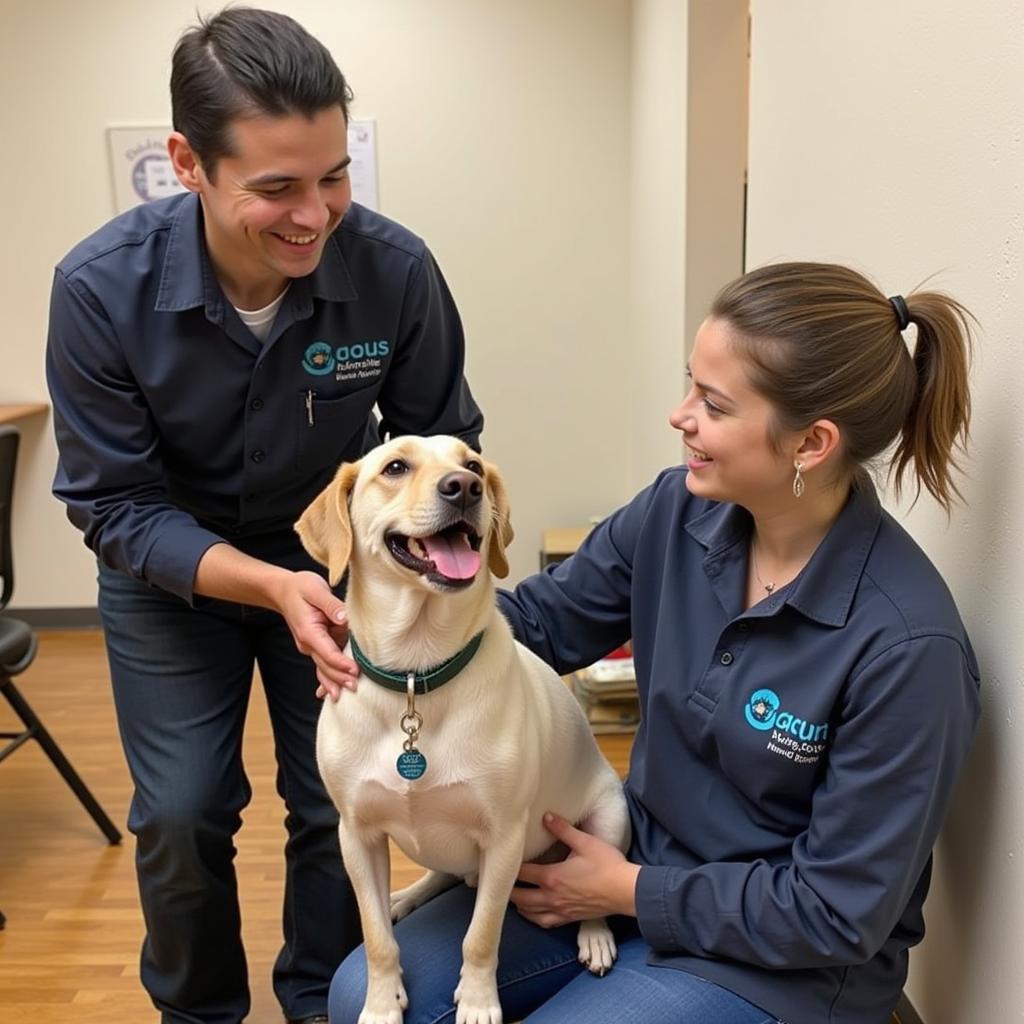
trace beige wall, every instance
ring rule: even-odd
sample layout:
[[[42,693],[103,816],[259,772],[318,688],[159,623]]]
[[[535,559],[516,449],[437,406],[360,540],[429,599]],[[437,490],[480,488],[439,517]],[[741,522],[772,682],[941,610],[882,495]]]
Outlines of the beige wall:
[[[678,434],[667,426],[667,414],[679,399],[683,378],[685,334],[683,291],[685,282],[686,228],[686,91],[688,22],[686,5],[668,0],[637,0],[634,6],[629,154],[631,177],[630,289],[629,293],[630,361],[621,386],[629,388],[631,413],[629,458],[631,490],[637,491],[664,466],[679,461],[681,448]]]
[[[714,287],[739,270],[744,115],[745,0],[524,0],[346,0],[267,3],[298,18],[329,45],[355,88],[354,116],[377,119],[382,210],[425,236],[438,257],[466,320],[469,378],[487,416],[484,446],[508,476],[518,539],[511,558],[514,580],[534,569],[543,526],[577,523],[612,510],[680,454],[680,441],[665,419],[682,392],[685,347]],[[110,124],[161,124],[169,119],[166,83],[172,42],[194,17],[192,0],[147,5],[134,0],[52,1],[17,5],[0,37],[0,86],[29,102],[3,105],[4,138],[17,140],[20,158],[2,171],[19,198],[7,211],[18,244],[0,252],[0,270],[7,284],[9,324],[0,341],[0,400],[45,399],[42,357],[51,267],[73,243],[113,215],[104,129]],[[89,606],[94,600],[93,560],[49,493],[56,454],[48,421],[26,422],[17,496],[18,606],[42,607]]]
[[[518,539],[511,552],[514,577],[534,569],[543,526],[574,523],[615,508],[628,494],[629,403],[608,399],[622,392],[628,294],[628,248],[630,8],[629,0],[294,0],[266,5],[293,15],[329,45],[356,91],[355,116],[378,119],[381,210],[424,236],[435,251],[462,311],[469,340],[468,367],[471,383],[486,413],[485,448],[508,476]],[[0,400],[44,399],[43,352],[51,267],[73,243],[113,215],[104,129],[110,124],[166,124],[169,53],[177,34],[193,20],[195,0],[144,3],[139,0],[51,0],[5,7],[0,53],[5,217],[9,241],[0,254],[7,322],[0,338]],[[92,559],[49,492],[55,455],[49,421],[26,423],[15,513],[18,559],[17,606],[85,606],[95,601]]]
[[[866,270],[890,293],[909,290],[928,276],[969,305],[981,322],[973,384],[975,425],[964,490],[969,508],[955,513],[951,526],[927,497],[905,517],[908,527],[942,569],[956,596],[982,664],[984,714],[978,742],[938,850],[932,894],[925,908],[930,935],[911,959],[910,995],[927,1024],[958,1024],[1018,1020],[1024,1003],[1024,973],[1020,968],[1024,918],[1024,747],[1018,735],[1024,690],[1024,556],[1020,540],[1024,471],[1021,261],[1024,250],[1024,78],[1024,10],[1017,0],[990,0],[976,5],[920,0],[823,3],[818,0],[753,0],[748,266],[786,257],[845,261]]]
[[[685,333],[687,352],[719,288],[743,272],[744,192],[747,159],[748,109],[748,48],[749,0],[690,0],[687,73],[687,148],[686,173],[687,225],[685,241]]]
[[[685,391],[686,352],[716,290],[741,272],[747,99],[747,0],[634,0],[633,8],[630,127],[630,270],[628,362],[622,363],[631,397],[630,491],[640,490],[661,468],[681,461],[681,435],[667,426],[667,416]]]

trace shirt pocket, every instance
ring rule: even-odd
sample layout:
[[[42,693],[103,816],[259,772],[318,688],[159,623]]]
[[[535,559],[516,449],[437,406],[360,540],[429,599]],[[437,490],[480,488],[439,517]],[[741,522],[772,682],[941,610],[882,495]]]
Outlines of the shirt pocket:
[[[296,432],[296,466],[303,475],[314,475],[327,468],[334,468],[343,461],[359,458],[376,440],[376,418],[373,413],[378,387],[371,386],[341,397],[319,398],[314,390],[302,390],[297,397]]]

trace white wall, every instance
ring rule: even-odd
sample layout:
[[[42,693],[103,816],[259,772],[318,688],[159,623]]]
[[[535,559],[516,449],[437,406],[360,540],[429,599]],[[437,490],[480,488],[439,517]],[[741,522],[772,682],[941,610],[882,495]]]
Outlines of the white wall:
[[[965,4],[927,0],[837,2],[753,0],[748,266],[783,258],[838,260],[866,269],[889,294],[909,290],[927,276],[969,305],[981,322],[973,382],[973,437],[964,490],[970,508],[955,513],[951,526],[927,497],[906,517],[907,525],[945,574],[958,601],[982,664],[984,714],[978,741],[937,853],[935,881],[925,912],[930,935],[912,956],[909,994],[927,1024],[1020,1020],[1024,994],[1020,947],[1024,931],[1024,747],[1018,735],[1024,690],[1024,558],[1020,537],[1024,460],[1021,260],[1024,252],[1024,78],[1024,10],[1017,0]]]
[[[487,417],[484,446],[508,477],[518,540],[510,552],[515,578],[535,569],[542,527],[575,523],[611,510],[628,496],[629,404],[607,400],[621,391],[627,317],[630,0],[295,0],[265,4],[294,16],[329,46],[357,93],[353,116],[378,119],[381,210],[427,238],[458,300],[468,333],[468,376]],[[0,401],[46,400],[43,355],[51,268],[69,247],[113,214],[104,132],[109,124],[168,123],[169,56],[176,36],[194,20],[195,0],[150,4],[132,0],[50,0],[7,5],[0,35],[0,134],[7,147],[2,169],[8,242],[0,253],[6,321],[0,340]],[[92,559],[50,493],[55,454],[49,421],[25,422],[15,515],[18,562],[16,604],[27,607],[87,606],[95,602]]]

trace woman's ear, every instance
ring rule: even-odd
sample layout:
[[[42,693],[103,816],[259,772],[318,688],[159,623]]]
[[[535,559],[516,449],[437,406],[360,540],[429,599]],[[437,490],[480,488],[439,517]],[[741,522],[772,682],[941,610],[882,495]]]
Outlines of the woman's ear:
[[[803,472],[823,465],[830,461],[840,449],[842,438],[840,429],[833,421],[826,419],[819,419],[803,432],[793,455],[793,459],[800,462]]]

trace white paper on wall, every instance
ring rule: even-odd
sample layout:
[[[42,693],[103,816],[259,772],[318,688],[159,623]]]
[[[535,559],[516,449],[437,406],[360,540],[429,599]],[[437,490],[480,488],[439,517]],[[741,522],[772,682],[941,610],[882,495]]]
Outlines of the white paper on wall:
[[[379,210],[379,201],[377,181],[376,126],[375,120],[351,120],[348,126],[348,145],[351,162],[349,170],[352,186],[353,200],[373,210]]]

